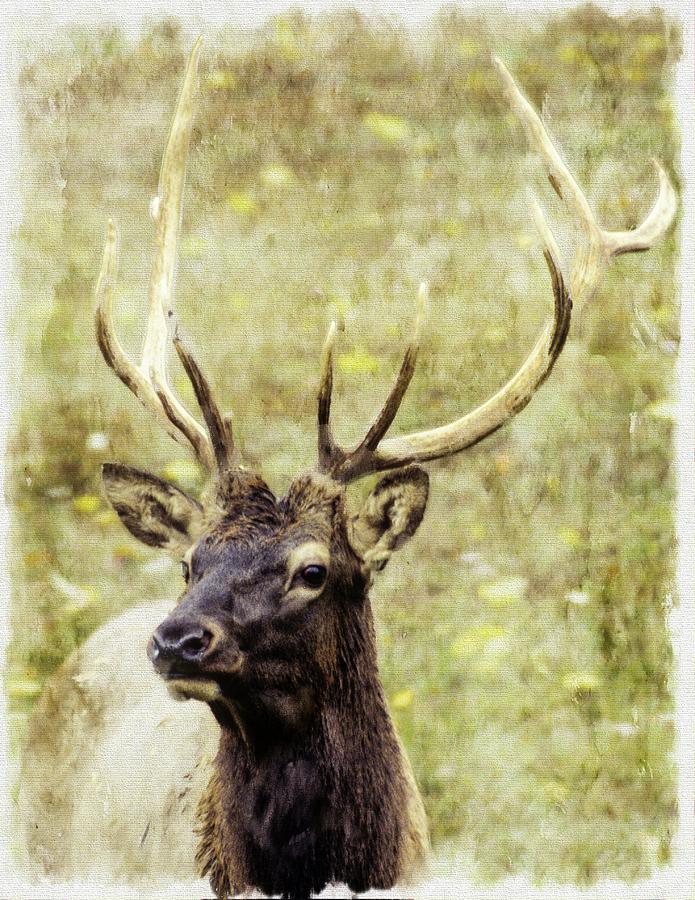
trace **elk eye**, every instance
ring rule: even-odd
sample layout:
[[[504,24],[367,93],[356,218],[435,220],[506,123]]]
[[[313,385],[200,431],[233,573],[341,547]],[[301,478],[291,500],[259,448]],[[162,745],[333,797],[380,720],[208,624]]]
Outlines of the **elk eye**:
[[[185,560],[181,560],[181,569],[183,578],[186,584],[189,582],[190,574],[190,569],[188,564]]]
[[[312,588],[320,588],[324,583],[327,576],[327,570],[325,566],[317,564],[311,564],[302,569],[300,575],[305,584]]]

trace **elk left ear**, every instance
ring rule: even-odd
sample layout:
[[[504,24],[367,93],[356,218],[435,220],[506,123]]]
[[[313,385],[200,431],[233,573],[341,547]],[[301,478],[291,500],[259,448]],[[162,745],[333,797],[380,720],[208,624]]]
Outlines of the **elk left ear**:
[[[150,546],[165,549],[182,555],[200,535],[204,516],[202,507],[192,498],[169,482],[137,469],[117,463],[107,463],[102,466],[102,480],[105,494],[124,525],[137,539]]]
[[[382,571],[393,552],[399,549],[415,533],[423,518],[429,493],[429,479],[427,473],[419,467],[410,467],[386,476],[375,487],[365,501],[361,510],[351,521],[350,540],[353,548],[363,560],[366,566],[373,571]]]

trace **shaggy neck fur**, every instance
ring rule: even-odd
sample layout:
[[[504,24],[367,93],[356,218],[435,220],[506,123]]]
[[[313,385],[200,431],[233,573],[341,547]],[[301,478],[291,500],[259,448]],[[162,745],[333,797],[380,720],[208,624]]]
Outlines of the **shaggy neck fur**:
[[[350,601],[350,615],[343,614],[337,639],[337,670],[320,697],[314,698],[310,719],[292,733],[249,718],[244,730],[217,709],[222,731],[214,774],[199,811],[199,864],[219,898],[251,887],[297,900],[321,891],[328,882],[346,882],[354,892],[393,886],[401,873],[409,792],[400,750],[379,682],[371,608],[365,592],[361,602]]]

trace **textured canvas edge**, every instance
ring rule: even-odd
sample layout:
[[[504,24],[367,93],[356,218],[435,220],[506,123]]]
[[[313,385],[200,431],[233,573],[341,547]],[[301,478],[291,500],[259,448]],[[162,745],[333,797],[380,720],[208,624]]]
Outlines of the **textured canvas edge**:
[[[682,339],[678,364],[678,416],[675,451],[678,474],[678,592],[681,603],[671,612],[670,623],[676,662],[674,690],[677,702],[677,745],[679,772],[679,828],[674,838],[672,863],[652,878],[630,885],[604,881],[584,891],[566,884],[537,889],[523,878],[513,878],[484,889],[466,882],[461,876],[441,876],[408,893],[430,898],[511,898],[585,898],[689,900],[695,896],[695,847],[693,838],[695,699],[693,565],[695,554],[695,502],[693,457],[695,446],[693,411],[695,351],[694,342],[695,266],[693,124],[695,117],[693,90],[695,14],[691,0],[631,0],[602,0],[596,4],[615,14],[660,6],[680,22],[683,29],[684,54],[677,71],[676,90],[682,141],[681,166],[684,187],[681,229],[681,257],[678,275]],[[87,24],[95,21],[95,5],[85,0],[44,0],[27,6],[20,0],[4,0],[4,25],[0,25],[0,302],[0,477],[4,477],[3,465],[11,411],[7,383],[14,355],[5,327],[6,313],[21,301],[13,275],[10,236],[21,220],[21,201],[15,177],[15,161],[19,152],[17,114],[11,99],[18,55],[12,39],[18,22],[39,40],[49,42],[53,29],[72,22]],[[410,25],[426,21],[440,4],[429,0],[351,0],[258,0],[253,4],[215,0],[151,0],[146,5],[115,0],[102,0],[98,5],[99,20],[116,21],[131,32],[138,32],[143,22],[168,14],[178,16],[190,30],[204,32],[223,23],[255,26],[274,13],[298,6],[314,14],[340,6],[352,6],[372,15],[396,15]],[[0,690],[0,896],[18,900],[42,898],[142,897],[142,891],[118,885],[93,882],[28,884],[13,867],[8,834],[11,811],[8,780],[5,694]],[[562,10],[577,5],[563,0],[510,0],[494,6],[523,10],[528,16]],[[7,565],[0,566],[0,670],[9,636],[8,618],[10,587]],[[210,889],[201,884],[153,885],[148,897],[199,897]],[[3,560],[7,558],[9,518],[6,506],[0,501],[0,545]],[[367,896],[398,896],[398,892],[374,892]],[[466,2],[466,10],[492,4]],[[323,896],[340,896],[329,890]]]

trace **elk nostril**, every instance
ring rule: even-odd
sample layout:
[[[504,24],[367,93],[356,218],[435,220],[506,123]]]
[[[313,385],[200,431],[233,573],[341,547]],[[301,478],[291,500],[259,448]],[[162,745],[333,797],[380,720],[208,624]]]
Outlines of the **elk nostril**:
[[[150,661],[154,663],[160,656],[163,648],[156,631],[150,638],[147,645],[147,655]]]
[[[204,656],[211,644],[213,636],[212,633],[205,629],[199,629],[182,637],[177,643],[175,647],[176,655],[188,661],[199,659]]]
[[[156,630],[149,640],[147,648],[147,655],[157,671],[161,673],[169,672],[176,669],[181,664],[198,666],[210,652],[214,643],[213,633],[207,629],[200,626],[197,627],[182,623],[165,623]]]

